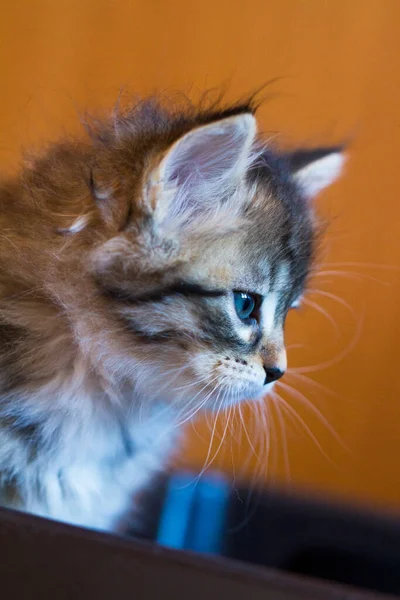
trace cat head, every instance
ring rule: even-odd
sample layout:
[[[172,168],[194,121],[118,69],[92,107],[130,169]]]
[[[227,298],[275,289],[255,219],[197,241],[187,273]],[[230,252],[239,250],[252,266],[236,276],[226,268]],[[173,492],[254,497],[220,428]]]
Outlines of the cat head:
[[[87,293],[87,314],[82,316],[77,337],[82,347],[115,379],[134,386],[135,394],[142,398],[167,401],[194,413],[201,407],[216,407],[265,395],[285,372],[284,324],[288,311],[299,303],[309,274],[319,229],[313,206],[313,198],[340,175],[344,156],[340,148],[284,153],[273,149],[258,135],[255,116],[248,106],[240,106],[229,110],[188,114],[166,112],[154,105],[146,105],[96,130],[90,180],[91,203],[99,221],[75,223],[68,231],[85,240],[86,231],[92,231],[91,244],[82,243],[85,258],[81,267],[93,287]]]
[[[268,148],[257,134],[256,120],[251,110],[242,107],[214,114],[199,113],[191,118],[162,113],[148,107],[133,117],[129,114],[97,136],[100,149],[92,170],[91,192],[109,234],[90,253],[90,272],[102,306],[99,316],[98,329],[102,346],[110,349],[102,354],[108,369],[131,378],[139,395],[188,405],[193,412],[201,406],[218,406],[264,395],[286,371],[284,326],[287,313],[301,298],[313,258],[318,230],[312,199],[339,176],[343,162],[343,153],[337,148],[297,152],[286,154]]]

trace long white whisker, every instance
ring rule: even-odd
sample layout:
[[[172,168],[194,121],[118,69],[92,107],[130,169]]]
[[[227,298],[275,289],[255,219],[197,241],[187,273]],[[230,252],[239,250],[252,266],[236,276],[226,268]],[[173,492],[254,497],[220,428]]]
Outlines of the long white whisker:
[[[289,457],[287,440],[285,424],[280,407],[279,403],[274,403],[274,405],[278,419],[278,421],[280,428],[282,441],[282,445],[284,464],[286,477],[289,482],[291,478],[290,471]]]
[[[356,315],[356,312],[345,300],[338,296],[332,293],[328,292],[327,291],[314,288],[309,288],[308,291],[310,294],[314,294],[323,296],[332,300],[342,305],[343,306],[354,316]]]
[[[316,406],[302,393],[298,390],[289,385],[282,382],[277,383],[277,385],[291,393],[292,397],[298,400],[304,404],[315,415],[331,434],[342,447],[344,449],[349,452],[349,450],[341,439],[338,434],[327,420],[326,418]]]
[[[329,312],[327,311],[318,304],[310,299],[311,298],[304,298],[302,302],[305,305],[315,309],[316,310],[321,314],[328,320],[335,330],[338,335],[339,332],[338,327],[336,322]]]
[[[362,267],[400,272],[400,267],[397,265],[385,265],[374,263],[366,263],[354,261],[348,262],[336,262],[320,263],[322,267],[326,266],[331,267]]]
[[[304,430],[309,436],[319,450],[322,454],[333,466],[337,467],[337,466],[323,449],[320,443],[309,427],[300,416],[295,409],[278,394],[275,394],[278,400],[286,411],[289,417],[294,423],[298,423]]]
[[[205,463],[201,471],[198,476],[199,479],[204,473],[211,465],[215,460],[221,448],[225,438],[228,427],[229,419],[231,413],[232,407],[229,407],[228,418],[227,418],[222,437],[218,445],[217,449],[211,459],[210,459],[212,447],[212,443],[210,443],[209,451],[206,458]],[[214,439],[215,429],[218,417],[225,400],[227,394],[227,390],[221,401],[216,417],[213,431],[212,440]]]
[[[190,400],[185,402],[184,406],[176,413],[176,406],[183,401],[181,397],[175,400],[174,402],[168,403],[166,407],[156,413],[153,418],[154,420],[158,420],[169,413],[173,415],[176,428],[182,422],[178,420],[183,416],[185,416],[185,413],[190,410],[198,396],[203,393],[205,389],[213,383],[217,378],[216,376],[204,385],[197,392]],[[189,413],[190,417],[185,420],[185,422],[191,418],[204,406],[205,402],[201,402],[200,407],[196,407],[195,412]]]
[[[259,464],[261,465],[261,461],[260,457],[257,452],[249,435],[248,432],[243,415],[241,408],[241,406],[239,403],[238,408],[238,409],[243,429],[249,445],[251,449]]]
[[[218,386],[218,382],[214,387],[205,397],[194,410],[189,415],[185,416],[183,421],[177,421],[175,426],[177,427],[182,425],[191,419],[193,419],[196,414],[200,411],[203,406],[205,406],[208,400],[212,395]],[[185,414],[185,411],[193,404],[195,399],[209,386],[214,382],[216,378],[215,378],[203,386],[184,408],[178,416]]]
[[[316,277],[320,277],[328,275],[331,276],[341,276],[346,278],[355,279],[364,279],[372,281],[386,286],[390,286],[393,284],[390,282],[386,282],[366,274],[359,273],[355,273],[343,271],[328,269],[329,270],[321,270],[313,273],[312,278]]]
[[[289,368],[285,374],[285,379],[289,377],[293,377],[310,385],[335,398],[340,400],[341,396],[337,393],[325,386],[311,378],[298,372],[294,372]]]
[[[209,376],[206,376],[199,379],[193,381],[189,383],[178,387],[174,387],[173,389],[175,392],[184,390],[195,386],[205,381],[209,380]]]
[[[306,373],[324,369],[328,368],[338,363],[350,353],[354,348],[358,342],[361,334],[363,322],[363,318],[360,318],[358,322],[356,331],[353,338],[345,349],[341,352],[331,359],[316,365],[312,365],[304,367],[296,367],[291,369],[291,373]]]

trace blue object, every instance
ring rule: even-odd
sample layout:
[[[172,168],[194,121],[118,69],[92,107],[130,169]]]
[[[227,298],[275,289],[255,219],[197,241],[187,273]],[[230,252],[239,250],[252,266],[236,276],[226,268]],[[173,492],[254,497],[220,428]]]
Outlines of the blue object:
[[[177,549],[181,549],[185,548],[187,530],[192,510],[195,492],[197,485],[196,477],[189,473],[178,473],[170,479],[162,512],[161,514],[157,538],[157,542],[161,545]]]
[[[230,493],[230,489],[225,479],[221,476],[215,474],[201,479],[198,484],[195,495],[191,521],[190,521],[186,538],[185,548],[196,552],[217,554],[221,552],[221,545],[223,537],[223,528],[225,520]]]
[[[170,478],[163,510],[161,514],[157,540],[159,544],[177,549],[187,549],[204,553],[219,553],[221,549],[222,534],[230,492],[229,484],[220,474],[212,474],[204,476],[199,481],[194,474],[187,473],[178,473]]]

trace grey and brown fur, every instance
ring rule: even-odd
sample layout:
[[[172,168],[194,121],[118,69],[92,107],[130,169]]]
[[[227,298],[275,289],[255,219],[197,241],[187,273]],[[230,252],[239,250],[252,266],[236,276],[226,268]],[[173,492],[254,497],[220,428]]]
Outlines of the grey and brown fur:
[[[102,529],[114,529],[131,505],[131,499],[147,485],[152,474],[162,469],[177,442],[180,426],[201,410],[214,410],[243,400],[263,397],[274,383],[265,384],[265,369],[276,367],[284,372],[286,361],[282,329],[288,309],[301,298],[313,256],[318,228],[310,199],[339,175],[343,157],[337,148],[317,154],[297,153],[289,156],[272,149],[258,136],[251,103],[224,108],[171,107],[150,99],[133,108],[91,125],[86,140],[64,140],[27,161],[16,178],[3,181],[0,189],[0,504],[77,524]],[[240,321],[233,305],[233,290],[255,293],[260,298],[257,317],[249,325]]]

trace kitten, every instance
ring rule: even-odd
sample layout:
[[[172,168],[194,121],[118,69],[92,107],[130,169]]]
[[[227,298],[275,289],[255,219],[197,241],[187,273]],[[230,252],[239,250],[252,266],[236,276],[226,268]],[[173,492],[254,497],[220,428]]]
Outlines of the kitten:
[[[16,178],[4,181],[0,187],[0,495],[2,505],[93,528],[113,530],[130,506],[131,500],[163,466],[176,444],[180,426],[200,411],[210,410],[266,395],[286,369],[283,331],[286,314],[302,295],[315,247],[319,227],[309,200],[339,176],[344,158],[339,148],[287,154],[267,148],[257,133],[251,103],[224,108],[171,108],[150,100],[91,127],[87,141],[62,141],[28,163]]]

